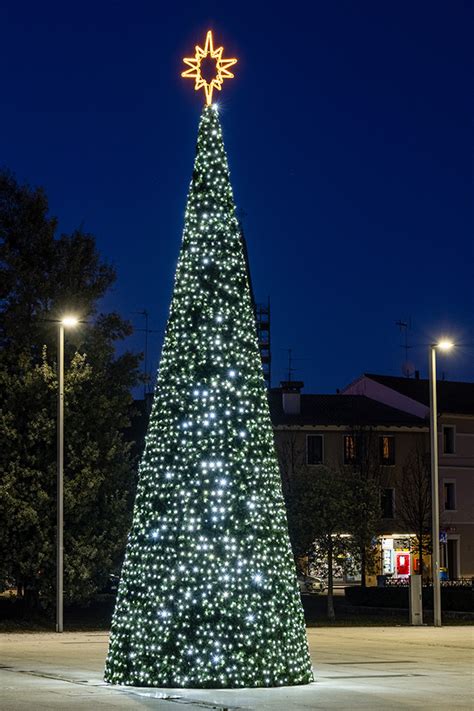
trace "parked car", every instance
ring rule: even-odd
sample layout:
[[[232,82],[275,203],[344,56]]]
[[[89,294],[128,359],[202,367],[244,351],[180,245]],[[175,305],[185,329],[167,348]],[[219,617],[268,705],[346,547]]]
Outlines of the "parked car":
[[[106,583],[103,588],[100,592],[100,594],[115,595],[117,594],[119,582],[120,580],[119,576],[114,574],[110,574],[108,578]]]
[[[301,593],[321,593],[325,591],[327,586],[324,581],[320,578],[313,576],[298,574],[298,580],[299,588]]]

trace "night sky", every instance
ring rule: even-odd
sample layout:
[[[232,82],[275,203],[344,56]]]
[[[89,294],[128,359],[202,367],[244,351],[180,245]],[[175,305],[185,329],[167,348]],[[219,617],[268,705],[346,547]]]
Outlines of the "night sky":
[[[0,62],[1,70],[0,163],[14,171],[20,181],[44,186],[64,232],[81,226],[95,235],[102,255],[117,266],[118,282],[103,307],[116,309],[143,328],[141,317],[132,313],[145,308],[150,312],[152,371],[158,363],[181,237],[187,190],[191,176],[202,97],[193,91],[193,81],[181,79],[182,56],[192,56],[210,27],[227,55],[239,57],[234,80],[227,81],[218,97],[236,201],[242,212],[256,300],[272,299],[273,385],[285,376],[288,347],[293,348],[295,379],[305,380],[305,392],[333,392],[365,371],[399,375],[405,356],[396,320],[411,320],[409,360],[427,376],[427,343],[447,333],[463,344],[439,365],[450,379],[474,379],[472,164],[472,7],[470,2],[301,2],[278,4],[263,2],[62,2],[5,2],[0,7]],[[129,339],[129,347],[143,349],[142,332]]]

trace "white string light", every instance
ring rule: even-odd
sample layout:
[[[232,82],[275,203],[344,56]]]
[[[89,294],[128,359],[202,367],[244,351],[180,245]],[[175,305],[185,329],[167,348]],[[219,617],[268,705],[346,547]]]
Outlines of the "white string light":
[[[169,687],[244,687],[289,685],[311,682],[312,672],[290,544],[242,243],[234,204],[218,113],[206,106],[201,118],[194,172],[186,208],[184,234],[144,454],[141,462],[135,507],[112,625],[105,677],[108,682],[127,685]]]

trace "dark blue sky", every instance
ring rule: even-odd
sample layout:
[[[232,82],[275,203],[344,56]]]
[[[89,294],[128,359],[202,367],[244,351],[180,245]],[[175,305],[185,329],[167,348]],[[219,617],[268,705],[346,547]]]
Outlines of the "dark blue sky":
[[[96,235],[100,251],[118,267],[118,283],[105,303],[142,325],[133,312],[147,307],[151,315],[153,361],[157,364],[172,289],[202,99],[180,75],[182,56],[189,56],[210,27],[227,55],[239,57],[235,80],[227,82],[218,98],[237,205],[243,210],[255,293],[261,300],[272,297],[273,383],[284,377],[287,347],[294,349],[296,376],[306,381],[306,391],[332,392],[365,371],[399,374],[404,356],[395,320],[412,318],[410,360],[426,375],[426,346],[439,333],[448,333],[465,344],[439,365],[453,379],[474,379],[472,164],[472,5],[468,2],[303,2],[276,4],[253,2],[85,2],[3,2],[0,8],[0,61],[1,71],[0,162],[13,170],[21,181],[44,185],[63,231],[81,226]],[[129,345],[142,348],[142,334],[137,334]]]

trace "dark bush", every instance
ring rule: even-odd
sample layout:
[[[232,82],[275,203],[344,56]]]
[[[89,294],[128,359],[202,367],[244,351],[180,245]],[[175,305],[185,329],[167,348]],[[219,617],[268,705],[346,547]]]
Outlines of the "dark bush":
[[[115,600],[115,595],[102,594],[97,596],[87,604],[82,605],[77,603],[64,606],[64,621],[66,629],[77,628],[86,628],[109,629]],[[30,624],[33,628],[40,627],[54,630],[55,622],[54,611],[32,610],[26,605],[24,600],[12,597],[0,596],[0,628],[11,623],[17,623],[27,628]]]
[[[345,588],[345,596],[348,603],[354,605],[387,608],[408,608],[409,602],[409,592],[408,587],[371,587],[363,588],[359,586]],[[474,612],[474,592],[472,588],[466,587],[441,587],[442,609],[448,611]],[[423,587],[423,607],[429,609],[433,609],[433,594],[432,587]]]
[[[442,609],[450,611],[474,612],[474,592],[473,588],[465,587],[442,587],[441,589]],[[433,597],[432,588],[428,588],[425,592],[429,595],[424,594],[424,603],[428,607],[433,608]],[[427,598],[425,603],[425,597]]]
[[[345,598],[349,604],[375,607],[398,608],[408,608],[408,588],[396,587],[387,588],[383,587],[368,587],[354,586],[345,588]]]

